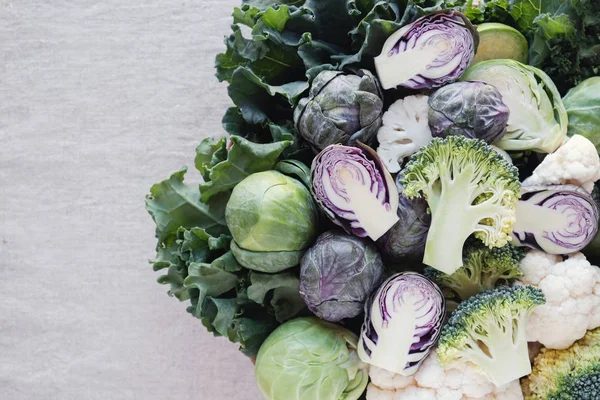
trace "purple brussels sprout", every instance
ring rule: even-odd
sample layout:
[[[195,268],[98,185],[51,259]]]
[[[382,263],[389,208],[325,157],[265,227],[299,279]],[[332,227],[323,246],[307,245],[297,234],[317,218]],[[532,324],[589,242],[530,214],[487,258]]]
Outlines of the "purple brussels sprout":
[[[446,304],[440,288],[426,277],[414,272],[403,272],[389,277],[365,305],[365,319],[360,336],[358,347],[358,356],[364,362],[403,376],[413,375],[439,339],[446,312]]]
[[[481,82],[457,82],[441,88],[429,97],[429,112],[428,117],[430,129],[433,137],[445,137],[449,135],[461,135],[475,139],[480,139],[489,144],[501,139],[505,134],[509,116],[509,109],[503,101],[500,93],[494,86]]]
[[[375,58],[375,65],[379,79],[383,89],[390,89],[398,86],[413,89],[426,89],[439,87],[459,79],[473,59],[479,42],[479,37],[476,29],[466,16],[456,11],[450,10],[443,10],[426,15],[403,27],[388,38],[383,47],[381,55]]]
[[[299,288],[300,294],[310,310],[320,318],[332,322],[355,317],[362,313],[366,301],[373,292],[377,289],[384,279],[384,266],[381,258],[373,244],[366,239],[355,237],[340,231],[330,231],[322,234],[315,243],[304,255],[301,261],[300,282]]]
[[[521,192],[521,197],[516,210],[516,221],[513,226],[513,244],[538,249],[550,254],[568,254],[580,251],[593,240],[598,231],[598,223],[599,215],[596,203],[591,195],[583,189],[574,185],[561,185],[559,186],[542,186],[522,187]]]
[[[309,96],[301,99],[294,111],[294,120],[296,128],[300,134],[311,146],[317,153],[332,144],[354,144],[358,141],[369,144],[373,142],[382,123],[383,105],[383,95],[376,77],[367,70],[360,70],[355,74],[350,74],[337,71],[323,71],[313,80],[310,91]]]
[[[399,203],[397,211],[397,215],[399,219],[394,226],[377,241],[377,245],[384,259],[391,262],[397,262],[403,259],[422,260],[424,253],[427,236],[431,222],[431,215],[428,211],[428,206],[427,201],[423,198],[419,198],[409,199],[402,194],[403,188],[397,179],[396,184],[399,194]]]
[[[313,196],[325,214],[337,225],[343,228],[347,233],[362,237],[369,237],[373,240],[377,240],[391,228],[398,220],[396,213],[398,205],[398,193],[392,177],[383,165],[375,152],[369,147],[359,143],[359,147],[352,147],[340,145],[331,145],[317,155],[312,164],[311,172]]]

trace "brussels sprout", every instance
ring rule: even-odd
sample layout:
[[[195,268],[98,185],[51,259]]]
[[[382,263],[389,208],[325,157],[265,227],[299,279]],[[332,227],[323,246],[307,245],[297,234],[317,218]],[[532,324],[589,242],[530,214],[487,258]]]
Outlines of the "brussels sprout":
[[[309,143],[315,152],[319,152],[331,144],[354,144],[358,141],[368,144],[372,142],[381,124],[383,109],[383,96],[376,78],[367,70],[359,70],[356,75],[335,71],[323,71],[314,79],[308,97],[301,99],[294,111],[294,120],[296,128],[302,137]]]
[[[263,272],[276,272],[297,265],[305,248],[310,245],[317,233],[317,210],[308,189],[298,181],[275,171],[266,171],[250,175],[238,184],[234,189],[226,207],[225,215],[227,223],[233,237],[232,250],[237,261],[247,268]]]
[[[480,38],[479,45],[473,61],[473,64],[483,61],[495,59],[512,59],[524,63],[528,63],[528,58],[529,46],[526,38],[517,30],[507,25],[499,23],[484,23],[477,26],[477,30]]]
[[[259,388],[267,400],[357,400],[366,388],[368,381],[368,367],[360,361],[356,352],[358,338],[351,332],[344,328],[315,318],[298,318],[282,325],[271,334],[262,345],[258,354],[255,367],[255,374]]]
[[[384,276],[384,267],[380,256],[372,243],[364,239],[348,235],[340,231],[330,231],[322,234],[313,246],[307,250],[301,261],[300,284],[299,288],[301,296],[312,312],[320,318],[333,322],[357,316],[363,311],[365,301],[376,288],[382,283]]]
[[[566,136],[568,117],[558,91],[552,80],[541,70],[512,60],[491,60],[478,63],[467,70],[461,79],[465,81],[481,81],[496,87],[502,96],[502,100],[508,107],[510,111],[507,130],[503,138],[496,143],[499,148],[509,151],[516,151],[531,150],[543,153],[550,153],[555,151],[563,142]]]
[[[443,10],[426,15],[403,27],[388,38],[383,47],[381,54],[373,60],[383,89],[390,89],[397,86],[413,89],[425,89],[439,87],[447,83],[458,80],[473,59],[478,43],[478,33],[467,17],[458,12],[450,10]]]
[[[490,144],[502,138],[505,132],[509,116],[509,110],[502,100],[502,96],[495,87],[481,82],[458,82],[444,87],[435,92],[429,99],[429,112],[428,116],[431,132],[434,137],[445,137],[449,135],[461,135],[471,138],[481,139]]]
[[[257,252],[246,250],[240,247],[235,241],[231,241],[230,249],[237,262],[249,269],[261,272],[271,273],[275,273],[294,266],[298,265],[302,257],[303,253],[302,251],[276,251],[268,252],[267,255],[263,252]]]
[[[427,236],[431,222],[431,214],[428,213],[428,205],[426,200],[422,198],[409,199],[402,194],[403,187],[398,181],[401,177],[401,173],[397,178],[396,184],[399,194],[399,202],[397,212],[399,220],[393,227],[376,242],[385,260],[390,262],[397,263],[404,258],[412,260],[422,260],[424,253]]]
[[[572,136],[578,134],[588,138],[595,146],[600,153],[600,77],[593,77],[584,81],[574,88],[569,91],[563,100],[568,116],[569,121],[567,135]]]

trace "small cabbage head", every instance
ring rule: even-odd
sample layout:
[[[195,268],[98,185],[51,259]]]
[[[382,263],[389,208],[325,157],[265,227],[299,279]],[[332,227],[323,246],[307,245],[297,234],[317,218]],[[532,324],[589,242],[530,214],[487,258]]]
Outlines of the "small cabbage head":
[[[529,150],[541,153],[551,153],[561,146],[566,137],[568,120],[567,114],[559,93],[554,83],[542,70],[513,60],[503,59],[501,60],[491,60],[478,63],[468,69],[462,77],[462,81],[481,81],[496,87],[502,96],[502,100],[510,110],[506,133],[496,144],[499,148],[509,151],[520,151]]]
[[[363,310],[365,301],[374,292],[384,279],[384,266],[381,258],[373,244],[368,240],[349,235],[340,231],[330,231],[322,234],[313,246],[307,250],[301,261],[300,284],[299,288],[301,296],[312,312],[320,318],[333,322],[358,316]]]
[[[588,138],[595,146],[600,153],[600,76],[595,76],[584,81],[569,91],[563,100],[568,116],[568,135],[573,136],[578,134]]]
[[[357,338],[353,333],[342,327],[314,318],[298,318],[282,325],[273,332],[262,345],[258,354],[255,367],[255,374],[259,388],[267,400],[341,400],[357,400],[366,388],[368,381],[368,367],[360,361],[356,352]]]
[[[381,124],[383,109],[383,96],[377,80],[368,70],[359,70],[357,74],[349,74],[337,71],[323,71],[313,80],[308,97],[301,99],[294,111],[294,121],[297,130],[317,153],[332,144],[354,144],[358,141],[368,144],[372,143]]]
[[[265,171],[248,176],[234,188],[225,212],[226,221],[233,237],[231,249],[236,260],[245,267],[256,271],[273,273],[298,265],[304,251],[313,241],[317,233],[317,210],[309,190],[297,180],[275,171]]]
[[[491,22],[487,23],[478,24],[477,29],[480,39],[479,45],[474,59],[472,64],[493,59],[512,59],[526,64],[528,61],[529,46],[526,38],[519,31],[514,28],[504,24]]]
[[[397,178],[396,184],[399,194],[399,202],[397,212],[399,220],[392,228],[377,241],[377,245],[385,261],[396,264],[400,263],[403,259],[416,260],[422,260],[424,254],[427,235],[431,222],[431,215],[428,211],[428,206],[427,201],[423,198],[417,198],[409,199],[402,194],[403,188],[399,181],[401,174]]]
[[[505,132],[509,116],[509,109],[503,101],[502,96],[494,86],[479,82],[457,82],[438,89],[429,99],[429,110],[428,119],[431,132],[434,137],[445,137],[449,135],[461,135],[471,138],[480,139],[490,144],[502,138]]]

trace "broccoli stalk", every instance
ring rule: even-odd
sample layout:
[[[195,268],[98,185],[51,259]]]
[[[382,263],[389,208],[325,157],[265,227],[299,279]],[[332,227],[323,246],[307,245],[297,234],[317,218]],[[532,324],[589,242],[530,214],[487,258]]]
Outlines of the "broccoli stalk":
[[[588,332],[584,337],[567,349],[557,350],[544,348],[535,358],[532,373],[522,382],[523,392],[526,400],[595,400],[600,399],[600,328]]]
[[[503,247],[508,242],[514,221],[520,186],[517,169],[510,165],[491,147],[481,140],[467,138],[460,136],[450,136],[444,139],[437,138],[413,156],[403,171],[401,182],[404,187],[404,194],[409,198],[426,197],[432,217],[432,222],[427,238],[423,262],[447,274],[451,274],[463,265],[462,258],[463,244],[472,233],[488,247]]]
[[[521,277],[522,273],[519,269],[520,262],[524,256],[524,250],[508,244],[501,248],[491,248],[487,247],[477,240],[468,240],[463,250],[463,266],[450,275],[445,274],[430,267],[425,268],[424,275],[441,287],[449,289],[458,296],[461,300],[465,300],[485,290],[493,289],[500,284],[508,284],[513,280]]]
[[[461,303],[452,314],[447,325],[443,328],[438,345],[438,358],[441,365],[445,366],[456,361],[467,361],[473,363],[483,370],[498,387],[531,373],[526,336],[527,318],[535,307],[545,303],[544,295],[539,289],[529,286],[518,286],[513,288],[502,286],[493,290],[485,291]]]

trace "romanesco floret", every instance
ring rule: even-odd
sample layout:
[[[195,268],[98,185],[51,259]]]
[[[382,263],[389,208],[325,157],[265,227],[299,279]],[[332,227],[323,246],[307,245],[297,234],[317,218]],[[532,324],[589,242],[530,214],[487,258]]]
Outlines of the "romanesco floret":
[[[523,390],[527,400],[600,400],[600,328],[588,332],[583,338],[567,349],[557,350],[544,348],[535,359],[532,373],[522,382]]]
[[[538,287],[544,294],[547,302],[533,311],[529,318],[527,326],[527,340],[531,342],[539,341],[546,347],[554,349],[564,349],[570,346],[584,335],[587,330],[596,328],[600,326],[600,269],[588,262],[582,253],[573,253],[565,260],[560,256],[548,254],[541,251],[530,250],[522,261],[520,267],[524,275],[519,280],[520,284]]]
[[[402,173],[401,184],[405,186],[403,194],[410,198],[425,196],[432,214],[432,222],[427,238],[423,262],[449,275],[462,266],[462,246],[472,233],[486,245],[492,247],[503,247],[509,240],[515,218],[520,186],[517,169],[509,164],[495,151],[483,141],[459,136],[450,136],[444,139],[436,138],[412,157]]]
[[[463,266],[452,274],[448,275],[429,267],[425,268],[424,275],[438,284],[441,288],[450,290],[452,295],[449,299],[458,301],[465,300],[483,291],[493,289],[499,285],[509,285],[513,280],[522,276],[519,266],[525,254],[523,249],[508,244],[500,248],[489,248],[479,241],[475,240],[468,240],[463,250]],[[454,295],[458,296],[458,300]]]
[[[493,290],[485,291],[459,304],[442,331],[438,345],[438,358],[443,367],[456,362],[470,362],[478,366],[497,385],[502,385],[531,373],[526,336],[526,325],[528,316],[535,307],[544,303],[544,294],[537,288],[525,286],[510,287],[501,286]]]

